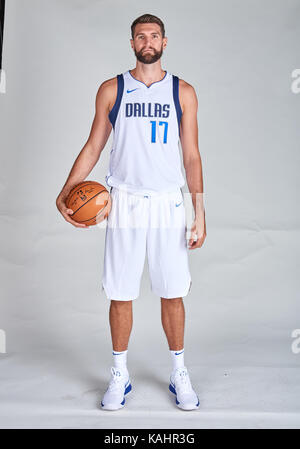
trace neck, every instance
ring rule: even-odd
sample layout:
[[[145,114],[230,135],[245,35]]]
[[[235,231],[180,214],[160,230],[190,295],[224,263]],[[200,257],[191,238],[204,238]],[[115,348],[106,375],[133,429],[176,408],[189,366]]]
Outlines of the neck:
[[[165,72],[161,67],[159,60],[157,65],[156,63],[153,64],[148,64],[150,65],[140,63],[137,60],[137,64],[135,69],[131,70],[130,71],[133,77],[140,81],[141,81],[147,85],[149,85],[157,81],[159,81],[163,79],[165,75]]]

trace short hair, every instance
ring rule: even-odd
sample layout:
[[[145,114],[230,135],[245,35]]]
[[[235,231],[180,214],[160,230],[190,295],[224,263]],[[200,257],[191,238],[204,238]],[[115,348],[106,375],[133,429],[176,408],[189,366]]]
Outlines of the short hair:
[[[140,23],[155,23],[159,25],[161,30],[162,37],[164,38],[165,36],[165,29],[164,24],[161,19],[156,16],[149,14],[143,14],[143,15],[134,20],[134,21],[131,26],[131,31],[132,39],[134,39],[134,33],[136,25]]]

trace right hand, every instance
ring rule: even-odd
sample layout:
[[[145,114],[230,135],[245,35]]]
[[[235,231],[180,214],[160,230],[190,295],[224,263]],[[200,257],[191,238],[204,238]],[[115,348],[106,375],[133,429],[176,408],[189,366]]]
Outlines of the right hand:
[[[56,200],[56,205],[59,211],[67,222],[71,223],[73,226],[83,228],[87,228],[88,230],[89,226],[87,225],[78,223],[70,217],[73,214],[73,210],[68,208],[67,207],[65,202],[66,198],[67,197],[62,197],[59,195]]]

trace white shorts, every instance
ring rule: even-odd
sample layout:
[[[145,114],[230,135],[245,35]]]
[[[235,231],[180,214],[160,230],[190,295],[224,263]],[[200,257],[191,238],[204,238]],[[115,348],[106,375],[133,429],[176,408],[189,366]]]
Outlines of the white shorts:
[[[148,194],[133,193],[113,187],[110,193],[112,200],[112,208],[107,220],[104,257],[104,264],[102,280],[102,286],[108,299],[113,300],[126,301],[136,299],[139,295],[141,277],[143,272],[146,252],[147,254],[152,293],[164,298],[174,298],[186,296],[191,288],[191,278],[188,260],[188,250],[186,236],[186,221],[185,210],[182,192],[180,188],[168,193],[152,193]]]

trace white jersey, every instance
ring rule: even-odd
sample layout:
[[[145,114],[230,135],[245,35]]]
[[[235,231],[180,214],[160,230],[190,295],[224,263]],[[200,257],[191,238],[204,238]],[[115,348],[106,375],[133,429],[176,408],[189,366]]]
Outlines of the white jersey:
[[[129,70],[117,76],[118,84],[117,97],[114,105],[109,114],[109,119],[113,126],[114,133],[113,144],[110,154],[109,170],[105,179],[108,186],[135,192],[147,193],[166,192],[181,188],[185,183],[181,168],[181,162],[179,149],[180,123],[182,112],[179,101],[179,78],[166,71],[163,79],[153,83],[149,86],[133,77]]]

